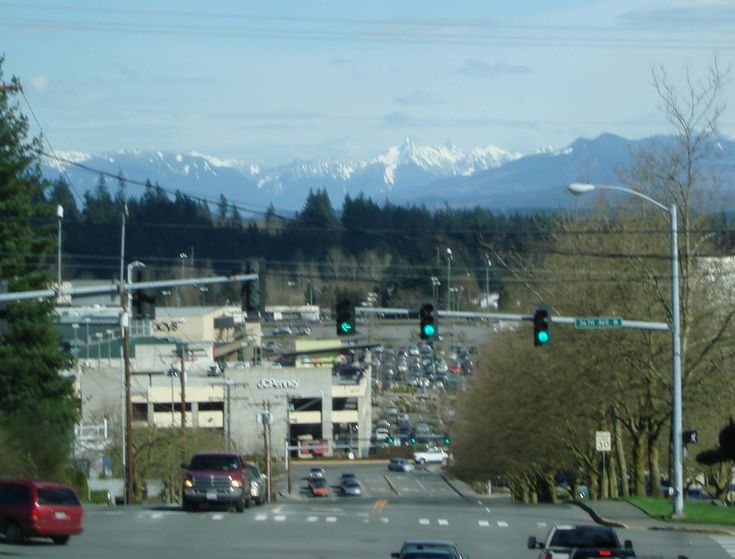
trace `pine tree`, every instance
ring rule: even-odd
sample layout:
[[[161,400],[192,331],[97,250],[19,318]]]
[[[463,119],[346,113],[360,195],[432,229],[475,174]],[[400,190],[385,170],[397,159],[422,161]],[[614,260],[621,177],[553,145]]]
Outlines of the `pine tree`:
[[[61,375],[60,371],[71,366],[71,360],[59,347],[60,339],[52,324],[54,300],[42,299],[8,303],[3,310],[4,327],[0,335],[0,443],[3,447],[0,457],[0,474],[53,477],[60,478],[70,453],[74,425],[77,413],[72,380]],[[55,205],[47,202],[44,196],[45,183],[41,176],[39,163],[40,141],[28,138],[28,123],[16,103],[11,102],[10,91],[0,89],[0,276],[8,292],[47,289],[53,282],[47,261],[55,252],[54,241]],[[4,58],[0,58],[0,84],[3,80],[2,65]]]

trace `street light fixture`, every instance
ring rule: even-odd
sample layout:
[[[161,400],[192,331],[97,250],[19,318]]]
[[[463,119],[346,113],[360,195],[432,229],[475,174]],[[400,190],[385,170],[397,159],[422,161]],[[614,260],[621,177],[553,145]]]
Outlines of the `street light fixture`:
[[[486,307],[489,308],[490,304],[489,278],[490,269],[492,265],[491,259],[487,253],[485,253],[486,269],[486,290],[485,299]]]
[[[568,190],[575,195],[580,195],[596,190],[608,190],[621,192],[633,195],[643,199],[669,214],[670,226],[670,241],[671,275],[672,280],[671,293],[672,323],[671,327],[672,339],[672,433],[674,491],[673,516],[680,517],[684,515],[683,488],[682,415],[681,358],[680,311],[679,288],[678,235],[677,207],[674,202],[668,208],[663,204],[638,191],[624,187],[609,185],[597,185],[585,183],[573,183],[568,185]]]

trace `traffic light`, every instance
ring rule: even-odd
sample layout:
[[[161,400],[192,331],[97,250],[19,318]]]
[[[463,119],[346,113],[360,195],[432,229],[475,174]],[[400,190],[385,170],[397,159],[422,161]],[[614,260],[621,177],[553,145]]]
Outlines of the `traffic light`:
[[[338,300],[336,307],[336,331],[338,336],[345,336],[354,334],[355,330],[355,314],[354,305],[350,299],[345,298]]]
[[[155,306],[156,300],[149,290],[140,289],[132,290],[132,317],[135,319],[155,319]],[[140,283],[144,281],[144,272],[141,268],[136,268],[134,273],[135,277],[134,283]]]
[[[423,340],[430,340],[434,339],[437,333],[437,325],[434,310],[434,305],[430,303],[424,303],[421,307],[419,312],[420,320],[420,338]]]
[[[445,446],[449,446],[451,441],[450,442],[450,438],[448,434],[445,434],[443,440]]]
[[[388,436],[387,441],[388,444],[392,446],[393,444],[394,446],[394,440],[392,436]]]
[[[416,443],[416,439],[413,435],[410,439],[410,443],[411,445],[415,445]]]
[[[534,346],[543,346],[550,343],[550,327],[552,322],[550,308],[548,305],[540,305],[535,308],[533,318]]]

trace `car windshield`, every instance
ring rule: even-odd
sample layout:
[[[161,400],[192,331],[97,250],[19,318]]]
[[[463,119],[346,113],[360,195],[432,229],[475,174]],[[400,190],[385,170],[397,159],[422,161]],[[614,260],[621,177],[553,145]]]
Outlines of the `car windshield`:
[[[202,455],[193,457],[188,470],[214,470],[235,471],[239,469],[238,462],[236,458],[228,456],[206,455]]]
[[[71,489],[59,487],[38,488],[38,503],[41,505],[65,505],[74,506],[81,505],[75,493]]]
[[[618,543],[612,531],[592,528],[583,530],[577,529],[562,529],[555,532],[550,543],[550,547],[575,547],[580,548],[603,547],[617,547]]]
[[[313,482],[313,486],[319,488],[328,486],[326,480],[322,479],[318,479]]]

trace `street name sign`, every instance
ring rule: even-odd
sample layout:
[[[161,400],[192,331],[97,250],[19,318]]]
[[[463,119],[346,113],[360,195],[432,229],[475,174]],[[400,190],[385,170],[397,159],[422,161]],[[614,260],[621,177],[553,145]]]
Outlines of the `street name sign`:
[[[599,329],[618,328],[622,328],[623,319],[620,317],[614,317],[591,317],[575,318],[575,328],[580,329]]]

